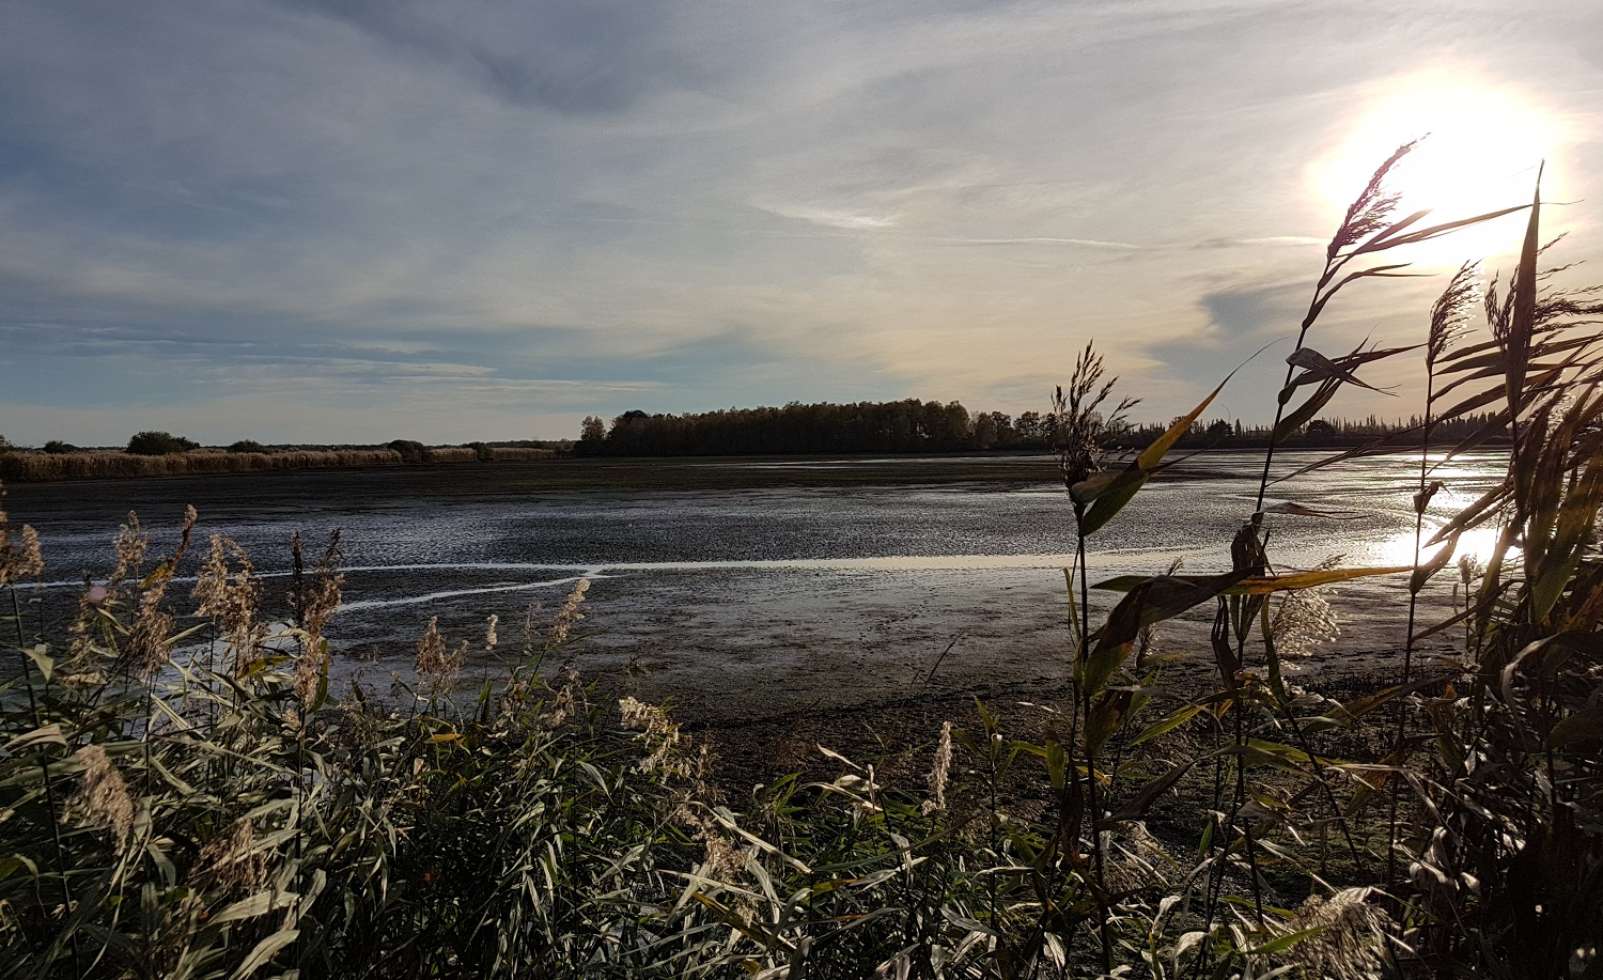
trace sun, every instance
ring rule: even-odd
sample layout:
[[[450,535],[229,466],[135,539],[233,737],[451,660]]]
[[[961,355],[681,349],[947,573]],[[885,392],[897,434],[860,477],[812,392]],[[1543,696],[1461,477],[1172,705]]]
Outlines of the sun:
[[[1375,169],[1402,142],[1421,140],[1388,179],[1389,190],[1400,195],[1398,216],[1429,208],[1431,221],[1448,221],[1528,201],[1540,166],[1546,161],[1542,197],[1552,201],[1561,194],[1559,157],[1565,142],[1562,120],[1519,91],[1454,73],[1438,72],[1393,79],[1378,87],[1378,94],[1358,111],[1345,139],[1328,155],[1310,165],[1308,177],[1320,206],[1338,218]],[[1517,217],[1475,226],[1417,249],[1411,257],[1420,262],[1452,262],[1507,253],[1518,247]]]

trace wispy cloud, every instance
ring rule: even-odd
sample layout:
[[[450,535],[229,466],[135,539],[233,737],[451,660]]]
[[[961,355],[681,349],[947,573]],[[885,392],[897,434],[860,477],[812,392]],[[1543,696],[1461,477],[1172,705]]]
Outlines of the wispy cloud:
[[[961,245],[984,246],[1068,246],[1119,251],[1139,250],[1142,246],[1128,242],[1069,237],[1032,236],[1009,238],[958,238],[940,239],[942,243]]]
[[[896,225],[895,216],[860,213],[844,210],[796,205],[775,205],[757,205],[760,209],[782,217],[832,228],[851,230],[870,230],[890,228]]]

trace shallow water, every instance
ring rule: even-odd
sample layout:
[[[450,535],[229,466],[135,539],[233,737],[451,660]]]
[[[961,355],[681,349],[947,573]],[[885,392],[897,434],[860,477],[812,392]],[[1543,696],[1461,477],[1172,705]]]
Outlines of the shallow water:
[[[347,568],[346,603],[336,621],[337,644],[371,671],[406,668],[411,643],[431,616],[466,638],[493,612],[511,643],[531,601],[552,610],[578,577],[592,578],[590,641],[577,649],[597,670],[633,666],[647,685],[705,705],[740,691],[750,700],[826,696],[848,675],[868,694],[902,687],[950,642],[961,650],[941,671],[949,684],[1033,683],[1054,672],[1062,647],[1062,571],[1073,549],[1072,518],[1063,492],[1037,457],[986,459],[982,478],[951,480],[951,471],[974,460],[946,458],[868,459],[690,460],[662,467],[719,475],[728,485],[677,490],[611,484],[553,489],[506,484],[500,468],[462,469],[447,493],[356,474],[104,482],[12,488],[12,517],[39,527],[50,567],[47,610],[70,599],[82,577],[106,574],[116,512],[135,505],[154,535],[153,555],[170,545],[183,498],[202,508],[202,532],[228,533],[250,550],[262,572],[283,575],[291,531],[301,530],[313,555],[323,534],[341,528]],[[1177,557],[1194,573],[1227,568],[1230,537],[1253,509],[1262,458],[1252,453],[1204,453],[1151,482],[1093,542],[1092,577],[1163,570]],[[1279,568],[1303,568],[1341,554],[1345,565],[1397,565],[1411,562],[1417,463],[1369,458],[1274,485],[1265,504],[1292,501],[1340,516],[1268,515],[1271,556]],[[1356,583],[1340,592],[1350,623],[1347,638],[1371,654],[1390,645],[1394,606],[1403,586],[1395,579]],[[1486,489],[1502,464],[1494,453],[1458,459],[1432,475],[1448,484],[1432,503],[1433,525]],[[773,473],[848,474],[871,469],[883,482],[773,486]],[[1307,465],[1320,454],[1286,453],[1276,475]],[[1469,535],[1460,550],[1485,548],[1488,535]]]

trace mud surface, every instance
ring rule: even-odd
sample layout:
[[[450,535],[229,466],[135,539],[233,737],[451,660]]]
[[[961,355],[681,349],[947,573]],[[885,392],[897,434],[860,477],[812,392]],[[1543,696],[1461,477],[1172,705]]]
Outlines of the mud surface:
[[[270,576],[287,570],[289,535],[301,529],[313,551],[324,534],[341,528],[348,571],[345,605],[333,628],[341,683],[357,677],[372,691],[409,678],[415,640],[431,616],[453,637],[477,637],[492,612],[501,618],[502,655],[517,647],[527,610],[544,623],[579,576],[591,579],[589,617],[567,655],[607,689],[670,702],[691,727],[715,731],[723,755],[754,774],[819,740],[860,748],[915,742],[978,697],[996,703],[1050,702],[1064,683],[1069,641],[1062,569],[1073,551],[1072,516],[1049,457],[990,457],[566,461],[410,470],[337,471],[24,485],[9,488],[8,510],[41,530],[50,568],[31,608],[48,618],[66,615],[81,580],[107,574],[115,526],[135,509],[154,538],[153,555],[168,547],[185,502],[201,509],[203,531],[235,536]],[[1230,536],[1255,506],[1259,456],[1208,452],[1154,480],[1092,543],[1092,582],[1115,574],[1161,572],[1177,557],[1191,573],[1226,568]],[[1305,568],[1338,554],[1346,565],[1401,565],[1412,560],[1414,464],[1368,459],[1273,487],[1267,504],[1291,500],[1331,516],[1269,515],[1271,555],[1281,568]],[[1402,576],[1353,582],[1332,594],[1343,636],[1297,662],[1293,681],[1322,689],[1377,683],[1396,673],[1407,598]],[[1212,609],[1199,609],[1162,629],[1159,644],[1173,660],[1163,679],[1177,690],[1213,683],[1205,626]],[[1496,459],[1484,456],[1444,467],[1428,527],[1483,490]],[[1447,614],[1450,573],[1426,599],[1425,623]],[[480,652],[465,675],[495,677],[504,658]],[[283,576],[269,579],[269,599],[282,615]],[[1315,454],[1289,453],[1282,474],[1319,458]],[[1116,596],[1092,593],[1099,612]]]

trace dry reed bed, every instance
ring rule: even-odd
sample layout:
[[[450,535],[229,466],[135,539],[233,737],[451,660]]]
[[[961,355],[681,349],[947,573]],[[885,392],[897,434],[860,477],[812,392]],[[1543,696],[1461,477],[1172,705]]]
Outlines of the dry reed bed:
[[[294,450],[270,452],[232,452],[217,450],[200,450],[155,456],[113,451],[88,451],[58,454],[22,451],[0,454],[0,479],[16,482],[145,477],[315,469],[357,468],[404,465],[402,454],[392,449],[352,449],[344,450]],[[480,458],[472,447],[441,447],[424,449],[423,465],[473,463]],[[518,447],[492,447],[491,460],[498,462],[534,461],[554,457],[554,452],[545,449]]]
[[[535,447],[491,447],[492,460],[498,462],[524,462],[541,460],[553,458],[556,454],[553,450]]]
[[[233,452],[200,450],[156,456],[139,455],[121,452],[82,452],[62,454],[15,452],[0,456],[0,478],[21,482],[106,478],[118,478],[303,469],[400,465],[401,455],[391,450],[292,451],[279,453]]]
[[[465,463],[477,461],[478,456],[474,448],[468,447],[441,447],[424,450],[424,463]]]

